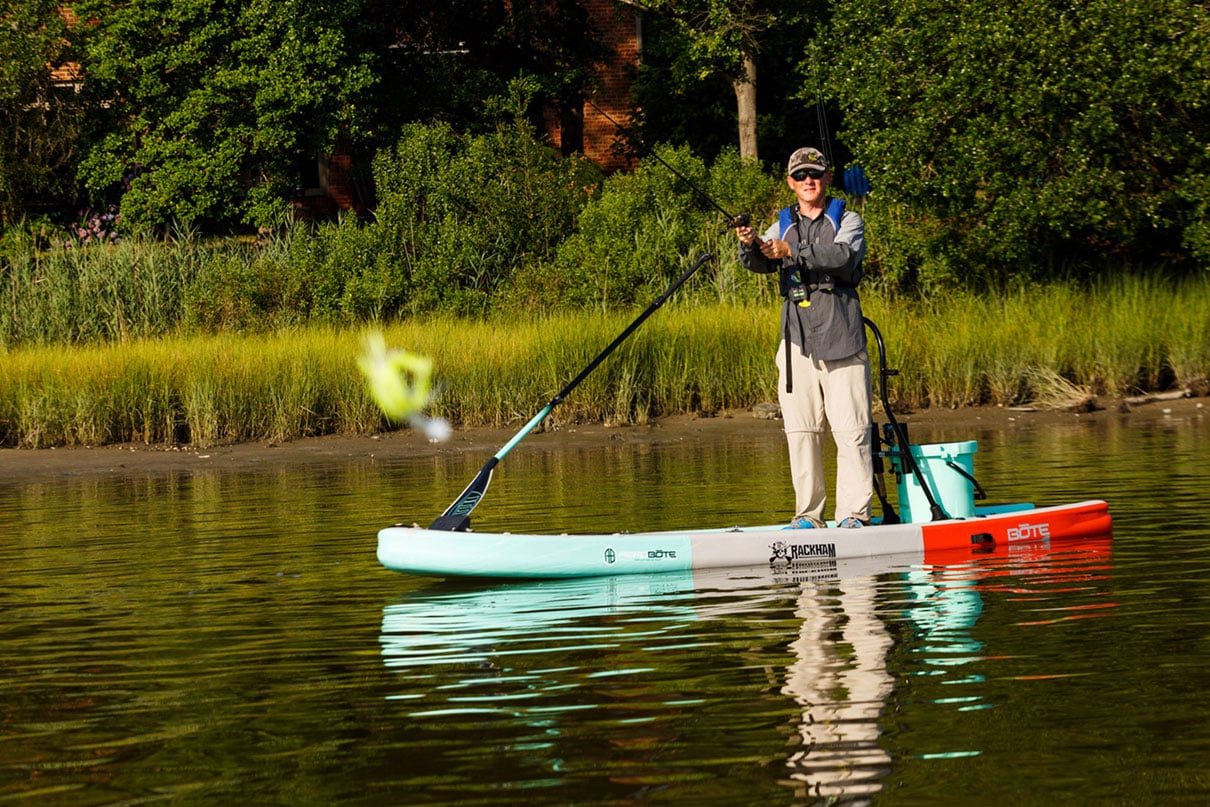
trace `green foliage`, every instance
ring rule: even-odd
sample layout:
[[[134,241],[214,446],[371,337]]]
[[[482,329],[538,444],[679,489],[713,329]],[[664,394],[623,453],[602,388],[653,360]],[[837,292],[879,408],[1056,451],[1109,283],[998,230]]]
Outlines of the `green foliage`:
[[[598,168],[581,157],[561,158],[558,153],[538,140],[528,126],[519,122],[486,135],[460,136],[444,124],[407,126],[395,150],[380,154],[373,165],[380,203],[375,216],[381,239],[396,250],[412,296],[407,306],[412,310],[438,310],[462,314],[485,312],[510,284],[521,268],[551,261],[557,245],[573,227],[578,214],[602,180]]]
[[[337,222],[312,225],[296,222],[276,230],[268,240],[256,245],[232,244],[215,251],[189,284],[184,295],[184,323],[187,330],[263,330],[307,323],[351,324],[388,318],[403,305],[407,288],[393,256],[374,228],[348,216]]]
[[[50,0],[8,0],[0,17],[0,227],[19,220],[32,211],[56,203],[70,204],[72,197],[72,161],[83,110],[72,87],[55,87],[48,65],[58,66],[69,57],[64,21],[59,14],[59,3]]]
[[[535,99],[563,117],[578,115],[587,88],[596,78],[596,66],[613,58],[590,23],[584,3],[541,0],[511,0],[507,3],[485,3],[480,0],[366,0],[368,13],[391,38],[379,44],[385,50],[379,61],[381,80],[375,89],[375,129],[385,141],[378,143],[378,149],[390,147],[399,131],[409,123],[444,121],[460,132],[481,133],[493,131],[498,121],[484,113],[485,99],[507,95],[510,82],[522,76],[532,77],[538,84]],[[541,120],[544,111],[535,104],[528,111],[535,121]]]
[[[732,79],[743,76],[744,55],[754,52],[764,31],[780,22],[792,24],[795,12],[801,9],[801,3],[786,4],[743,0],[713,0],[686,2],[682,0],[645,0],[635,5],[671,21],[685,46],[681,52],[680,70],[704,78],[718,72]]]
[[[117,341],[173,333],[180,324],[182,290],[204,260],[198,243],[186,238],[170,244],[146,244],[135,238],[114,243],[66,248],[40,242],[43,234],[30,228],[16,227],[6,230],[0,242],[0,279],[8,304],[0,307],[0,345]]]
[[[1206,135],[1210,128],[1210,15],[1204,5],[1171,0],[1146,0],[1131,5],[1112,0],[1078,4],[1046,0],[1004,6],[970,1],[941,6],[928,0],[895,3],[857,0],[835,18],[830,42],[836,46],[826,87],[845,109],[845,137],[875,181],[884,235],[896,243],[890,273],[905,282],[917,277],[925,284],[998,284],[1022,272],[1038,274],[1057,261],[1074,260],[1096,263],[1113,254],[1150,262],[1172,254],[1181,242],[1205,262],[1206,179],[1210,166]]]
[[[359,138],[358,101],[376,79],[365,55],[354,50],[350,38],[360,29],[361,0],[322,3],[251,1],[236,5],[207,0],[138,0],[118,5],[100,0],[81,0],[76,11],[91,22],[77,31],[83,42],[87,68],[86,92],[103,119],[100,135],[91,145],[79,169],[88,187],[97,194],[125,185],[121,211],[128,224],[153,226],[240,221],[264,226],[278,220],[297,179],[297,161]]]
[[[655,157],[649,156],[630,174],[616,174],[607,180],[601,195],[588,204],[580,216],[576,232],[561,243],[552,270],[556,278],[564,279],[559,287],[563,297],[578,304],[608,307],[628,305],[657,295],[701,251],[719,246],[717,231],[726,228],[721,215],[710,202]],[[752,161],[740,161],[734,150],[724,153],[716,163],[713,172],[686,147],[674,148],[661,146],[656,148],[659,157],[732,214],[749,210],[757,221],[775,209],[778,185]],[[725,258],[735,254],[734,235],[723,239],[715,257]]]
[[[653,140],[667,141],[661,133],[679,132],[682,136],[672,141],[706,146],[709,154],[715,153],[709,134],[691,129],[694,121],[702,121],[720,106],[719,92],[731,91],[730,113],[723,119],[738,125],[740,154],[755,160],[759,155],[757,144],[757,87],[769,71],[776,87],[781,74],[793,74],[789,55],[797,48],[796,36],[822,19],[826,3],[821,0],[655,0],[641,0],[634,4],[648,12],[653,38],[644,27],[644,58],[636,89],[637,105],[648,113],[648,127],[657,135]],[[698,100],[691,93],[708,88],[715,91]],[[787,40],[795,44],[785,48]],[[646,101],[655,101],[649,109]]]

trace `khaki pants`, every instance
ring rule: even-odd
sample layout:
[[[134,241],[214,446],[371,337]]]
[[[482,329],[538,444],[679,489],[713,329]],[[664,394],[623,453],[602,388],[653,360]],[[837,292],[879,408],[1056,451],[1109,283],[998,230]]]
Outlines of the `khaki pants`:
[[[820,361],[804,356],[796,346],[791,346],[793,392],[785,392],[785,345],[783,341],[777,355],[779,400],[788,444],[791,473],[796,496],[796,517],[806,516],[822,523],[827,499],[823,470],[823,435],[825,424],[829,426],[838,449],[835,516],[837,522],[848,517],[869,521],[872,499],[871,394],[872,388],[868,354],[865,350],[849,358],[831,361]]]

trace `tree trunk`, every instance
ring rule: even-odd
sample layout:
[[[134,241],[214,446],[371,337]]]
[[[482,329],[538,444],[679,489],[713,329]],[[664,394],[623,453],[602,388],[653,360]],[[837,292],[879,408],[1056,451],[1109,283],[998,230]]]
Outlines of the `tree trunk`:
[[[758,160],[756,93],[756,63],[751,54],[745,53],[743,57],[743,75],[733,80],[733,86],[736,97],[740,156],[744,159]]]

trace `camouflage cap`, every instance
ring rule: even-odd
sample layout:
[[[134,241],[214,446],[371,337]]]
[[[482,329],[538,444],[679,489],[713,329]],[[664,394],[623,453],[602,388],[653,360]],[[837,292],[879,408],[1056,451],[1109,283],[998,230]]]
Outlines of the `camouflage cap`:
[[[829,170],[827,160],[821,151],[812,147],[804,147],[796,150],[788,159],[787,176],[801,169]]]

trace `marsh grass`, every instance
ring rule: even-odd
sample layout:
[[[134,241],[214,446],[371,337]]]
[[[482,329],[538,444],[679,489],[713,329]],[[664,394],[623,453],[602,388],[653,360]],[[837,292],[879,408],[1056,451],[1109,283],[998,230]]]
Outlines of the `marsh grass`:
[[[1119,396],[1195,383],[1210,372],[1210,278],[1195,278],[1178,284],[1143,275],[1121,275],[1088,288],[1061,283],[1022,287],[998,296],[951,295],[923,300],[865,296],[866,314],[883,328],[892,362],[902,372],[896,380],[898,396],[913,404],[953,407],[976,404],[1016,405],[1068,397],[1059,393],[1061,379],[1069,388],[1066,393]]]
[[[139,340],[121,344],[71,349],[35,348],[7,354],[0,365],[0,441],[9,446],[97,445],[118,442],[214,444],[252,440],[277,441],[341,431],[373,431],[382,427],[382,419],[354,375],[358,340],[356,333],[316,329],[253,339],[230,336],[176,340]]]
[[[180,322],[181,302],[188,279],[206,262],[206,248],[191,237],[163,244],[133,239],[83,248],[42,250],[31,232],[14,228],[5,231],[5,248],[2,262],[6,304],[0,308],[0,342],[11,345],[83,342],[143,338],[171,333]]]
[[[31,347],[0,354],[0,444],[11,446],[93,445],[120,442],[212,444],[243,441],[276,441],[329,433],[371,433],[390,427],[368,398],[355,364],[364,330],[314,326],[259,335],[132,339],[90,347]],[[865,292],[865,314],[878,325],[886,341],[889,366],[899,370],[889,389],[890,402],[910,407],[1035,403],[1058,406],[1071,394],[1121,395],[1191,384],[1210,376],[1210,280],[1198,279],[1178,285],[1127,276],[1088,290],[1059,284],[1024,288],[993,298],[967,296],[909,299]],[[777,303],[720,302],[708,281],[667,304],[605,359],[551,414],[549,427],[585,421],[625,424],[678,413],[718,414],[776,399]],[[536,316],[475,321],[438,317],[410,320],[383,328],[387,343],[433,358],[436,390],[429,412],[462,425],[520,426],[556,395],[634,319],[636,312],[549,312]]]

